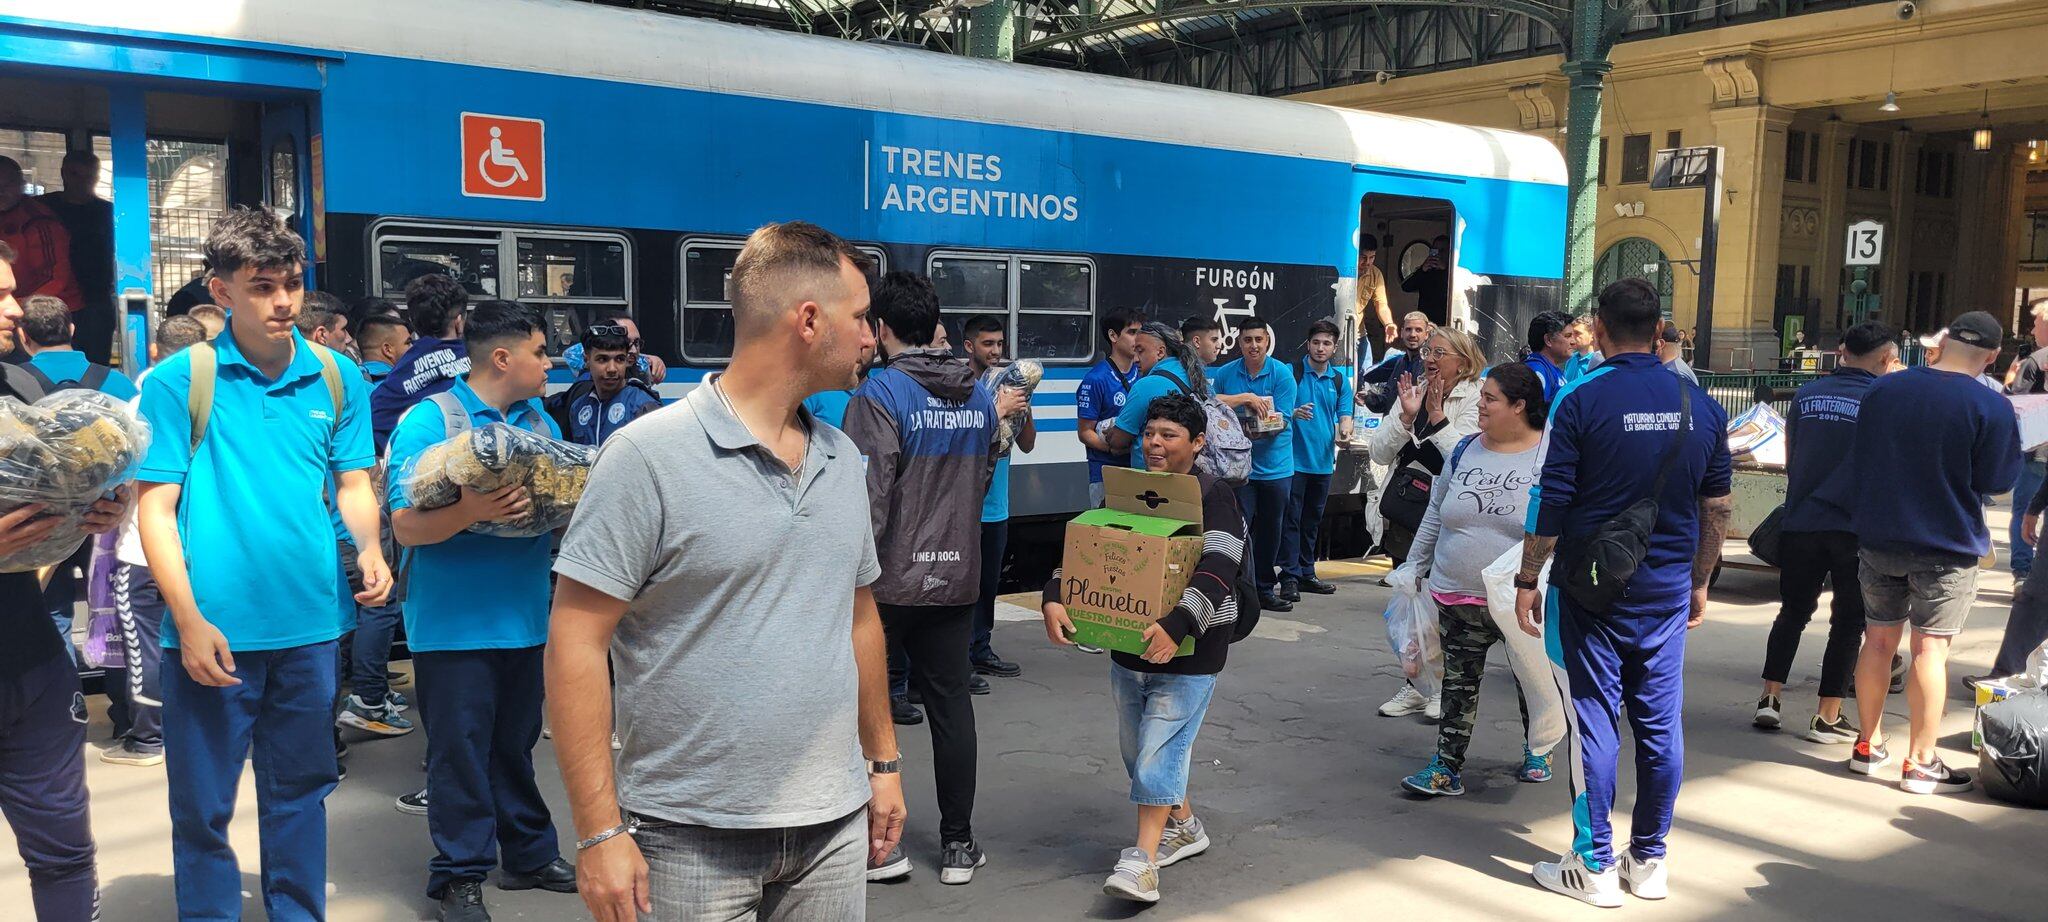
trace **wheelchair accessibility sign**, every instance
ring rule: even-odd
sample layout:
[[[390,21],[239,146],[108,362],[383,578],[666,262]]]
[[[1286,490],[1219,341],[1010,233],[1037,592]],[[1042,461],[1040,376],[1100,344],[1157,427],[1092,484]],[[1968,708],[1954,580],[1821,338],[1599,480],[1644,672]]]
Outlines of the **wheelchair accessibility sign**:
[[[462,192],[464,196],[536,201],[546,199],[544,125],[542,120],[465,112],[461,114]]]

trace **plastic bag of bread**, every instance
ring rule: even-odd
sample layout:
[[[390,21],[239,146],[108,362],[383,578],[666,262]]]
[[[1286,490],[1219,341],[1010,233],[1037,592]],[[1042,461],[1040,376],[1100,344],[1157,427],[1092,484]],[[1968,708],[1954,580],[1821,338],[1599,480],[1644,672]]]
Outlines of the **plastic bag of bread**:
[[[1001,389],[1012,388],[1022,391],[1028,403],[1024,410],[1000,419],[997,438],[998,456],[1007,456],[1011,453],[1017,432],[1021,430],[1030,411],[1028,402],[1043,377],[1043,367],[1038,361],[1025,359],[1001,366],[993,366],[984,373],[982,381],[992,397],[998,396]]]
[[[427,449],[418,456],[406,486],[413,507],[425,510],[445,507],[460,500],[462,487],[487,494],[517,484],[526,488],[532,500],[528,512],[515,520],[477,523],[467,530],[474,533],[502,537],[534,537],[565,526],[582,494],[596,453],[596,448],[562,441],[502,423],[492,423],[462,432]]]
[[[10,398],[0,398],[0,515],[27,505],[41,504],[49,515],[63,519],[44,540],[0,559],[0,572],[20,572],[57,564],[71,555],[87,539],[84,517],[93,504],[132,478],[149,446],[150,428],[122,402],[95,391],[72,389],[51,394],[31,406]]]

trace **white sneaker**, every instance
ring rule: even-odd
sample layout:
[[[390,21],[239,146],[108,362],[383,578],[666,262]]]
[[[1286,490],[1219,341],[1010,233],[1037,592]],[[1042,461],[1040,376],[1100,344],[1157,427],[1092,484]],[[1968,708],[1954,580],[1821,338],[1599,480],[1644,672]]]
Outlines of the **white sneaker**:
[[[1628,892],[1641,899],[1652,900],[1662,900],[1668,896],[1668,867],[1665,857],[1643,860],[1636,859],[1631,851],[1625,851],[1617,865],[1621,879]]]
[[[1554,862],[1538,862],[1532,869],[1532,875],[1539,884],[1554,892],[1571,897],[1600,908],[1619,908],[1623,902],[1619,873],[1614,866],[1600,872],[1590,871],[1576,852],[1567,852]]]
[[[1426,718],[1432,721],[1440,720],[1442,715],[1441,702],[1441,697],[1438,695],[1429,698],[1425,707],[1424,712]]]
[[[1111,897],[1144,903],[1156,903],[1160,897],[1158,886],[1158,867],[1147,859],[1144,852],[1136,848],[1126,848],[1122,853],[1110,876],[1103,882],[1103,892]]]
[[[1162,834],[1162,839],[1156,851],[1156,865],[1160,868],[1165,868],[1179,861],[1202,853],[1210,846],[1211,842],[1199,818],[1192,816],[1185,824],[1170,819]]]
[[[1394,696],[1377,709],[1379,714],[1386,717],[1399,717],[1425,712],[1429,706],[1429,699],[1425,697],[1411,685],[1404,683]]]

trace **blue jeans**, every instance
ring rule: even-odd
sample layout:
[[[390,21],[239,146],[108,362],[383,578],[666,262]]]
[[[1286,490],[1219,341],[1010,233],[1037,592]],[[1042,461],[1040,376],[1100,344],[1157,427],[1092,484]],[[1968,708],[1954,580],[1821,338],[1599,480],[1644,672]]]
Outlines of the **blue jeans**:
[[[1112,690],[1118,708],[1121,754],[1131,782],[1131,802],[1147,806],[1172,806],[1186,801],[1192,749],[1214,690],[1216,676],[1146,673],[1134,671],[1112,662],[1110,666]]]
[[[2029,457],[2025,462],[2018,480],[2012,492],[2011,520],[2009,527],[2010,551],[2010,570],[2017,577],[2023,578],[2030,572],[2035,553],[2034,549],[2025,542],[2022,533],[2024,513],[2036,493],[2048,478],[2048,463]]]
[[[352,633],[348,682],[351,693],[361,698],[366,705],[374,706],[383,702],[388,692],[388,669],[395,632],[402,619],[402,603],[393,602],[379,606],[358,606],[357,628]]]
[[[1296,472],[1291,482],[1291,491],[1278,558],[1283,577],[1306,579],[1314,576],[1319,527],[1325,511],[1332,475]]]
[[[1280,561],[1281,536],[1287,515],[1287,505],[1291,495],[1292,475],[1271,480],[1253,480],[1236,488],[1235,492],[1249,529],[1251,549],[1250,560],[1254,568],[1255,582],[1260,593],[1271,594],[1278,580],[1274,572]]]
[[[786,922],[857,922],[865,917],[867,898],[866,870],[867,812],[864,807],[843,818],[809,826],[742,829],[695,826],[643,817],[635,840],[647,864],[649,896],[653,909],[648,919],[771,919]]]
[[[230,920],[242,918],[241,871],[228,837],[244,759],[253,753],[260,832],[262,899],[269,918],[281,922],[324,919],[328,847],[324,800],[339,779],[333,743],[332,702],[336,684],[337,642],[325,642],[278,650],[234,652],[238,686],[208,687],[191,680],[176,649],[165,650],[161,673],[164,694],[163,725],[178,913],[183,920]]]
[[[0,804],[27,869],[32,906],[28,915],[43,922],[83,922],[98,918],[95,846],[90,824],[84,761],[87,717],[77,672],[68,660],[54,657],[12,679],[0,679]],[[23,907],[18,904],[4,915],[21,919]]]
[[[414,657],[420,713],[427,725],[429,832],[438,854],[429,862],[428,896],[438,899],[449,883],[463,879],[482,881],[495,866],[518,874],[533,871],[561,857],[553,821],[536,783],[532,754],[542,727],[544,646],[517,649],[415,652]]]

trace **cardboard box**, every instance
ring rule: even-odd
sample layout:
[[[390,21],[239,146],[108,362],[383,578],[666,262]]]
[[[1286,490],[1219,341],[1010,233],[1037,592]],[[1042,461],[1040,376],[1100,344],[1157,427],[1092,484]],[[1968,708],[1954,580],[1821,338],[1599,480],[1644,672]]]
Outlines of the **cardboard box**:
[[[1062,594],[1075,629],[1072,639],[1079,643],[1136,654],[1144,652],[1143,629],[1173,609],[1187,585],[1203,551],[1201,490],[1197,479],[1190,475],[1152,473],[1105,465],[1103,469],[1105,507],[1084,512],[1068,523],[1063,557]],[[1177,657],[1192,654],[1195,642],[1190,637],[1182,642]]]
[[[1975,687],[1975,709],[1972,722],[1971,751],[1982,751],[1982,708],[1997,701],[2001,701],[2018,692],[2002,683],[1984,682]]]

